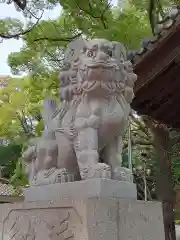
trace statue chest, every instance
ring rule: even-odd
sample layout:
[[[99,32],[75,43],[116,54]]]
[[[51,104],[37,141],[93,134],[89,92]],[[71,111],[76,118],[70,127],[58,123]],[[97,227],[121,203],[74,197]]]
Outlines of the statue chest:
[[[83,122],[88,122],[92,123],[93,121],[90,121],[90,119],[94,119],[94,124],[97,126],[98,124],[98,129],[104,128],[108,128],[112,127],[117,129],[117,125],[118,127],[123,121],[124,123],[125,115],[123,109],[119,103],[116,99],[110,99],[112,100],[106,99],[97,99],[87,102],[83,102],[78,106],[76,114],[76,122],[80,122],[85,123]],[[94,126],[90,126],[88,127],[92,127]]]

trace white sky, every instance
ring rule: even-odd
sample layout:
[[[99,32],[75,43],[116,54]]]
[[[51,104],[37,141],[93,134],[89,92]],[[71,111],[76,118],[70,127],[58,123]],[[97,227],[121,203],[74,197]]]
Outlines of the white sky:
[[[4,40],[3,43],[0,43],[0,75],[11,75],[11,71],[7,63],[7,59],[9,54],[13,52],[18,52],[20,49],[22,45],[22,40],[17,40],[12,39],[8,40]],[[2,4],[1,2],[0,7],[0,19],[7,18],[5,17],[17,18],[23,20],[24,20],[23,16],[21,12],[17,12],[13,4],[8,5],[6,4]],[[61,9],[60,7],[56,7],[56,8],[50,11],[48,11],[44,12],[43,19],[53,19],[57,18],[60,14]],[[117,0],[112,0],[112,2],[115,6],[117,4]]]

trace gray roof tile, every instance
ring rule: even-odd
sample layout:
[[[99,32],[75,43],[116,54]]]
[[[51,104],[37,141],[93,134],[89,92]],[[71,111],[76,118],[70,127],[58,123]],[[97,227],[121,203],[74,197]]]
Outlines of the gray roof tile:
[[[173,6],[168,12],[167,16],[161,22],[156,25],[155,30],[155,35],[151,37],[153,38],[148,39],[144,39],[141,44],[141,47],[139,51],[129,51],[128,54],[128,60],[132,62],[134,64],[138,58],[148,51],[150,51],[154,48],[153,44],[157,42],[163,35],[164,37],[164,31],[162,30],[167,30],[171,28],[176,21],[176,19],[179,15],[180,17],[180,6]]]

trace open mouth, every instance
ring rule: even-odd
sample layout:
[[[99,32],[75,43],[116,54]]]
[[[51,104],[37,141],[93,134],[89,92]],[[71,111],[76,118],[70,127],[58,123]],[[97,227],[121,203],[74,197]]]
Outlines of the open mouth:
[[[79,72],[81,76],[81,78],[87,81],[102,81],[104,82],[111,81],[112,78],[115,73],[117,66],[116,64],[109,63],[102,61],[96,61],[89,63],[85,65],[85,68],[79,69]]]
[[[111,79],[114,73],[114,68],[111,66],[107,67],[106,65],[105,67],[102,65],[95,65],[97,66],[89,67],[88,65],[87,72],[87,76],[89,80],[90,80],[107,81]]]
[[[107,68],[105,69],[110,68],[112,68],[110,69],[115,68],[115,65],[114,64],[110,64],[102,61],[103,62],[99,61],[97,61],[93,63],[90,63],[86,66],[89,68]]]

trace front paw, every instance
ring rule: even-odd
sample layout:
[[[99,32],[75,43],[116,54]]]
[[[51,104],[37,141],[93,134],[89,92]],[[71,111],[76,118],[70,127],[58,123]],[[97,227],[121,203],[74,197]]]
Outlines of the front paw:
[[[58,169],[56,173],[55,182],[55,183],[59,183],[72,182],[74,181],[74,176],[67,171],[67,169],[63,168],[65,169]]]
[[[111,170],[110,166],[106,165],[108,164],[100,163],[99,163],[92,165],[93,166],[89,169],[88,174],[88,178],[102,178],[111,179]]]
[[[46,170],[42,170],[38,172],[36,178],[32,183],[32,185],[36,186],[52,184],[59,183],[71,182],[74,181],[74,176],[71,174],[65,169],[62,169],[53,168]]]

